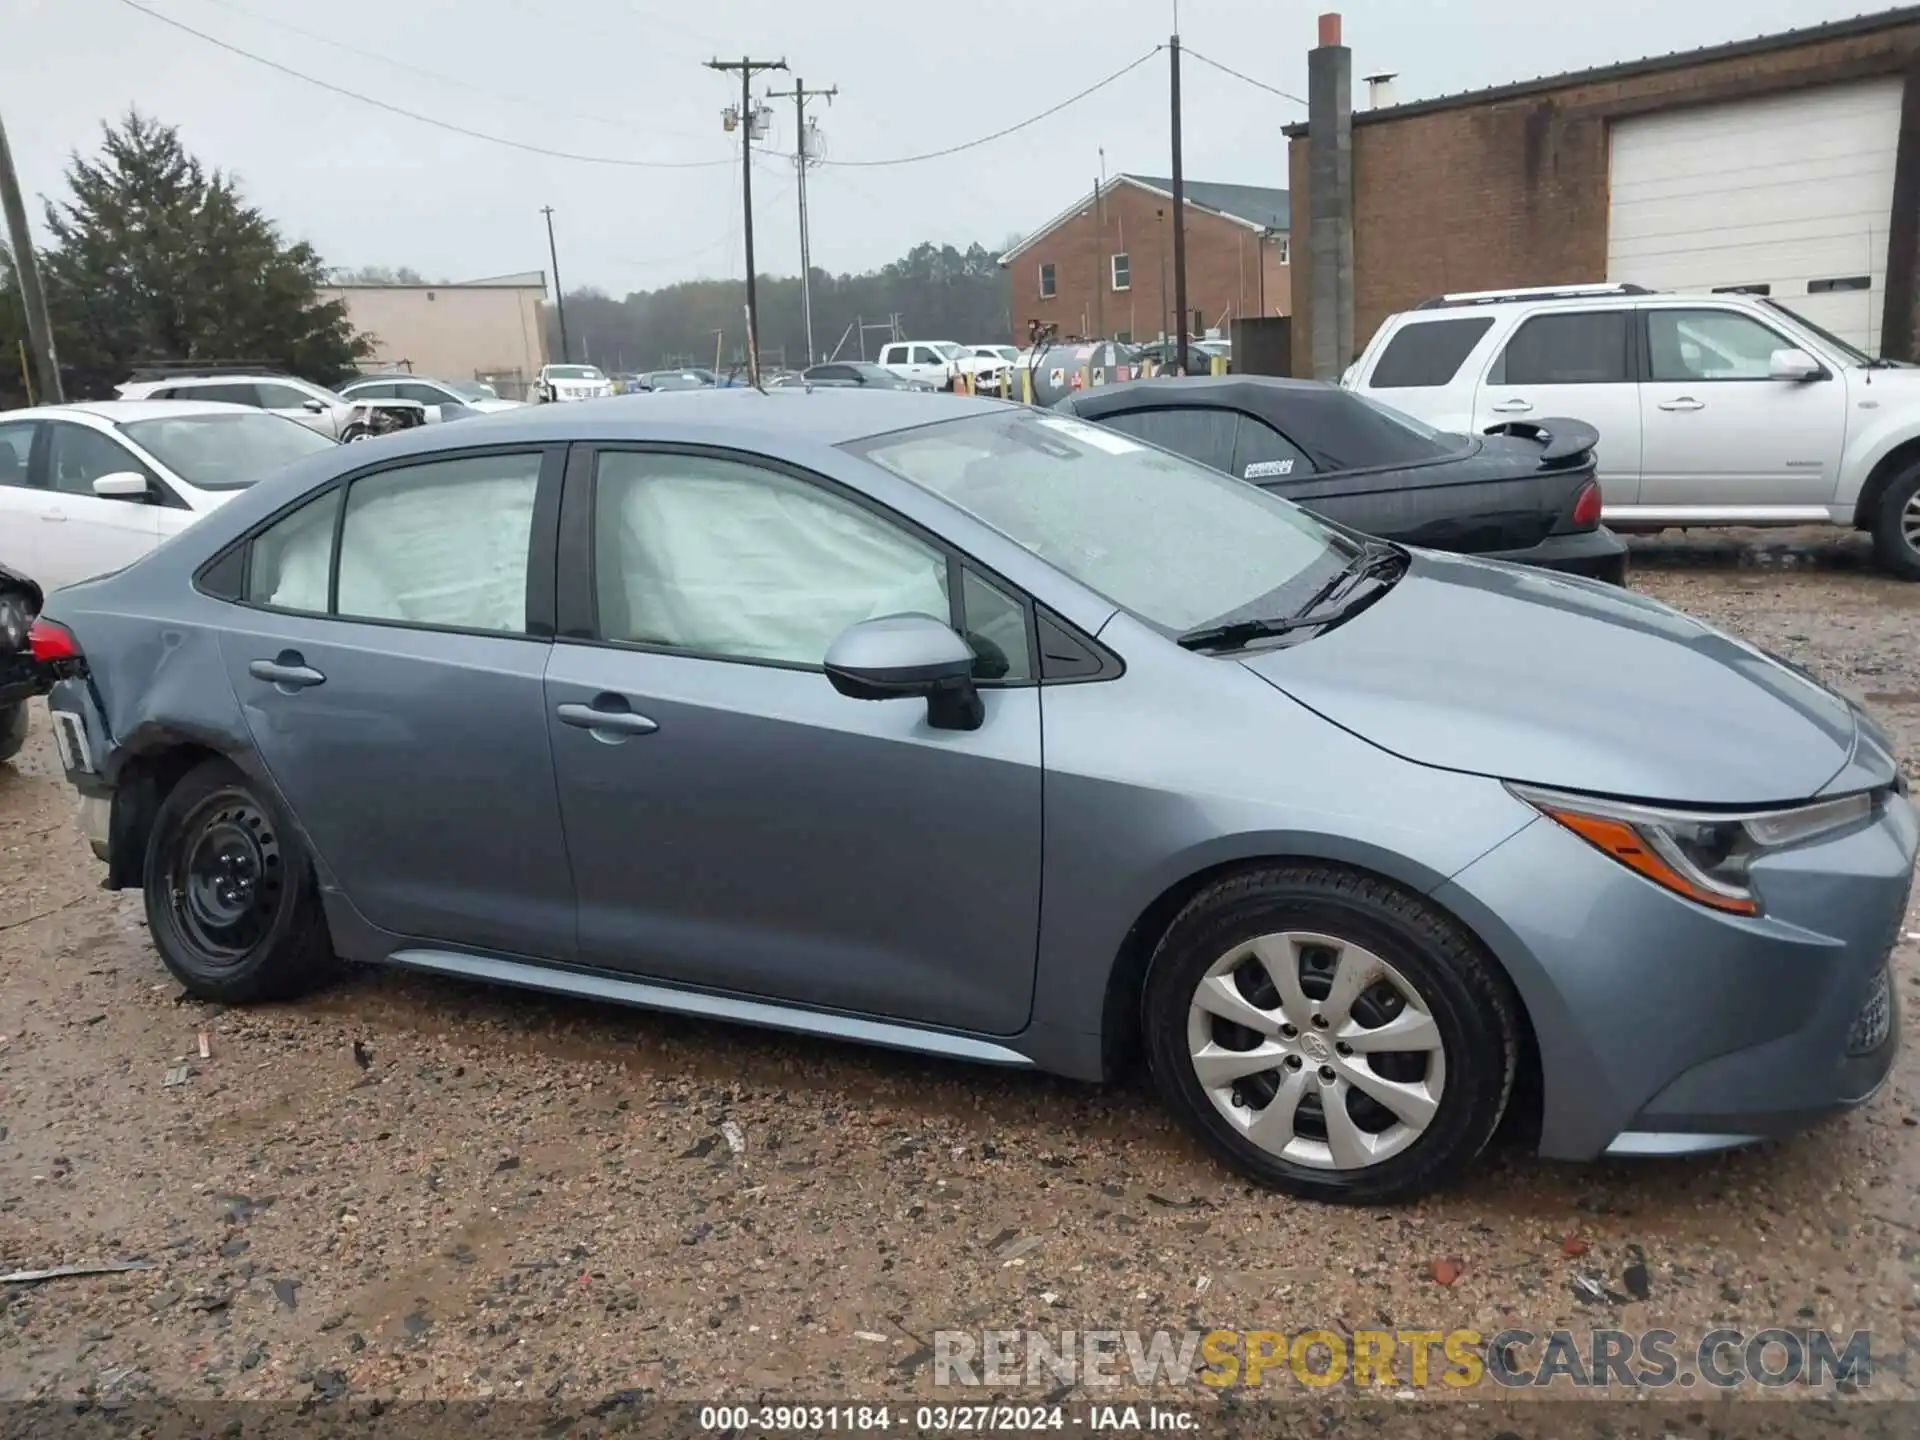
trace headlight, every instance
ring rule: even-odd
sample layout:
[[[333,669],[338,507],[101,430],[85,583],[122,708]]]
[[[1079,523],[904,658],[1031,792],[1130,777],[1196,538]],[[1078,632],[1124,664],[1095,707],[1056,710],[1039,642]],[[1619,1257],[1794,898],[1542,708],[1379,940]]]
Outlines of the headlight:
[[[1874,796],[1862,793],[1792,807],[1740,813],[1691,811],[1604,800],[1512,784],[1510,792],[1598,849],[1657,884],[1698,903],[1727,912],[1752,916],[1761,912],[1748,880],[1751,862],[1770,851],[1798,844],[1866,819],[1874,812]]]

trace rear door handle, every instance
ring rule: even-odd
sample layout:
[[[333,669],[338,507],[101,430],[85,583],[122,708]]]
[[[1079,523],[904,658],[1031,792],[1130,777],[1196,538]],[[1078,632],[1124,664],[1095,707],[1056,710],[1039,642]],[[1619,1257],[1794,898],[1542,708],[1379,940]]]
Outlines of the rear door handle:
[[[253,678],[270,683],[283,693],[289,694],[324,683],[325,677],[323,673],[307,665],[299,651],[283,650],[274,660],[256,659],[249,663],[248,672]]]
[[[1492,405],[1491,410],[1496,413],[1526,413],[1531,411],[1533,407],[1530,403],[1520,399],[1515,399]]]
[[[1706,408],[1704,403],[1691,397],[1679,397],[1673,400],[1659,403],[1659,408],[1665,411],[1697,411]]]
[[[595,738],[618,744],[617,737],[652,734],[659,728],[650,718],[627,709],[600,708],[596,706],[577,703],[565,703],[556,707],[556,716],[565,724],[595,732]]]

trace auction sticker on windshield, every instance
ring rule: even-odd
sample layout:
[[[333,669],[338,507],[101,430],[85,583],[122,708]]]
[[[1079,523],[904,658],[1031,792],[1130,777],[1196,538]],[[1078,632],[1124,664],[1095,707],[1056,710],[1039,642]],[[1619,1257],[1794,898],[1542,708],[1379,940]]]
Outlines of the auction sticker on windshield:
[[[1039,424],[1088,445],[1113,455],[1131,454],[1141,451],[1144,447],[1116,432],[1075,420],[1058,416],[1042,416],[1037,419]]]

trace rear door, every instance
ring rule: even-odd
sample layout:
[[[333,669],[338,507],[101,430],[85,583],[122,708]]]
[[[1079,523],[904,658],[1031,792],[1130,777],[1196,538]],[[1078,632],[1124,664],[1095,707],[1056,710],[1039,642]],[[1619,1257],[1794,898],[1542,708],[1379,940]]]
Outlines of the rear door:
[[[1593,425],[1601,437],[1595,452],[1598,474],[1609,504],[1633,504],[1639,496],[1642,462],[1642,427],[1639,386],[1639,355],[1632,307],[1535,312],[1520,323],[1494,357],[1477,389],[1474,413],[1475,431],[1512,421],[1539,421],[1559,416],[1581,420]]]
[[[565,960],[573,954],[574,903],[548,744],[543,678],[552,636],[552,544],[564,451],[522,447],[406,460],[368,470],[304,502],[263,529],[252,541],[221,651],[259,754],[320,856],[359,912],[386,932],[472,949]]]
[[[43,433],[45,492],[39,517],[37,546],[44,574],[33,575],[47,589],[91,578],[125,567],[149,553],[162,537],[161,514],[153,471],[122,444],[106,434],[71,420],[47,420]],[[109,474],[136,472],[146,477],[150,491],[146,497],[103,498],[94,494],[91,482]]]
[[[581,447],[568,477],[561,577],[561,633],[546,676],[551,742],[578,895],[581,962],[716,990],[995,1034],[1016,1033],[1029,1017],[1038,931],[1041,869],[1041,734],[1030,616],[1022,599],[915,530],[815,477],[720,453]],[[912,610],[947,618],[975,642],[986,720],[976,731],[933,730],[923,701],[859,701],[838,694],[821,671],[826,647],[851,622]]]

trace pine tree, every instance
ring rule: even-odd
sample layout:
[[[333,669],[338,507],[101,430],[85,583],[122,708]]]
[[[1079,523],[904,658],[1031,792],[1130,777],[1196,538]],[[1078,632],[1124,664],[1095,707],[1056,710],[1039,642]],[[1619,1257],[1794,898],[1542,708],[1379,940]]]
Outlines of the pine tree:
[[[340,379],[371,347],[353,332],[341,302],[320,302],[315,291],[326,279],[321,259],[305,241],[288,244],[262,212],[245,203],[233,178],[203,166],[181,143],[177,130],[131,111],[119,126],[105,125],[101,154],[92,160],[73,155],[66,174],[72,200],[45,208],[52,241],[42,258],[42,270],[69,393],[72,397],[108,398],[138,363],[158,360],[249,361],[269,364],[326,385]]]

